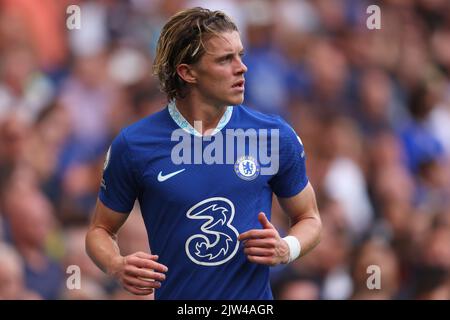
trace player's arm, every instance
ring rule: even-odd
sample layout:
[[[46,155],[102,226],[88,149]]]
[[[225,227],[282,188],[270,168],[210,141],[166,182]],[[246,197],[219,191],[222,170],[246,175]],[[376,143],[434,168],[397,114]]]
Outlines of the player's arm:
[[[147,254],[149,253],[139,252],[126,256],[121,256],[117,240],[117,233],[128,217],[128,214],[113,211],[107,207],[98,199],[93,218],[86,236],[86,251],[96,265],[106,273],[117,279],[126,290],[134,294],[141,295],[147,295],[152,293],[155,288],[159,288],[161,283],[165,278],[164,272],[167,272],[167,267],[157,262],[158,256]]]
[[[306,187],[297,195],[289,198],[284,198],[278,197],[279,204],[290,219],[290,228],[287,235],[294,236],[298,240],[301,245],[300,257],[304,255],[313,249],[320,241],[322,226],[321,220],[317,204],[314,189],[309,182]]]
[[[314,190],[308,182],[306,187],[298,194],[292,197],[286,198],[278,197],[279,203],[291,220],[291,225],[288,234],[296,238],[301,245],[301,250],[300,255],[304,255],[315,247],[319,243],[322,226],[320,217],[316,202]],[[260,213],[258,217],[263,229],[254,229],[243,233],[239,236],[239,240],[244,242],[244,251],[248,259],[252,262],[271,266],[289,262],[290,254],[290,249],[287,242],[280,236],[278,231],[269,221],[264,213]]]

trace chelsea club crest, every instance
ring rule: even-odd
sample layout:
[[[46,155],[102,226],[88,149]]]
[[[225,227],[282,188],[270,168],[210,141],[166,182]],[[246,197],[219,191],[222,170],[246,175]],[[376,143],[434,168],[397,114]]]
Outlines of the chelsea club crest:
[[[250,156],[242,156],[237,160],[235,164],[234,169],[238,177],[244,180],[250,181],[251,180],[255,179],[260,173],[260,166],[257,160],[254,158]]]

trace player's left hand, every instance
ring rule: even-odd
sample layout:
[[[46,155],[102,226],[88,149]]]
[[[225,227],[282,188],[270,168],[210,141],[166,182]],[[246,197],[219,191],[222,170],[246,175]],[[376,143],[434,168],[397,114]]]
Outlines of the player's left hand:
[[[258,219],[264,229],[253,229],[245,232],[239,235],[238,240],[243,242],[244,246],[244,252],[250,262],[266,265],[273,266],[283,263],[284,264],[289,261],[289,248],[286,242],[280,236],[276,228],[272,225],[263,212],[259,212]]]

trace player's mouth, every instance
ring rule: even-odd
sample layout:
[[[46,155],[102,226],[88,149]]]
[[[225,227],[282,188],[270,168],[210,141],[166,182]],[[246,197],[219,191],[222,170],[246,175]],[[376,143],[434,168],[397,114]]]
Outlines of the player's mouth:
[[[243,80],[240,80],[236,82],[232,85],[232,88],[237,90],[240,91],[244,91],[245,81],[245,80],[241,79]]]

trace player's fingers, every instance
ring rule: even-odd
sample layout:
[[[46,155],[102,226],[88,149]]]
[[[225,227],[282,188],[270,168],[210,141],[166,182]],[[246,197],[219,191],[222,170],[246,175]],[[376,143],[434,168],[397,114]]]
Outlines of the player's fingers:
[[[161,281],[165,280],[165,274],[157,272],[154,271],[154,270],[142,268],[139,268],[133,265],[127,265],[124,269],[124,274],[129,276],[136,277],[147,278]]]
[[[142,278],[146,278],[159,281],[164,281],[166,278],[165,274],[161,273],[155,272],[151,270],[139,268],[135,268],[137,269],[131,271],[133,276],[134,275]]]
[[[154,261],[158,260],[159,256],[158,255],[154,255],[150,254],[140,251],[141,252],[136,252],[134,255],[141,258],[146,259],[154,260]]]
[[[244,253],[248,256],[272,256],[274,255],[274,251],[273,249],[259,248],[254,247],[250,248],[246,248],[244,249]]]
[[[134,287],[130,285],[123,285],[124,289],[136,295],[148,295],[152,293],[153,293],[154,289],[148,288],[150,289],[142,289]]]
[[[260,212],[258,216],[258,219],[264,229],[275,229],[275,228],[270,222],[266,216],[263,212]]]
[[[245,248],[255,247],[264,248],[275,248],[277,243],[276,239],[272,238],[268,238],[266,239],[252,239],[244,241],[243,244]]]
[[[250,239],[259,239],[271,237],[275,237],[276,235],[276,230],[272,229],[253,229],[251,230],[250,230],[240,234],[238,238],[239,241],[242,241]]]
[[[265,265],[272,266],[276,265],[276,262],[274,258],[272,257],[260,256],[256,256],[250,255],[246,257],[249,261],[253,263]]]
[[[155,261],[146,259],[140,258],[136,256],[130,256],[132,257],[127,257],[126,262],[139,268],[142,268],[153,269],[156,271],[162,272],[166,272],[169,270],[166,266]]]
[[[134,287],[147,290],[147,289],[156,288],[160,288],[161,284],[159,281],[149,281],[141,279],[131,276],[126,276],[122,279],[124,283],[130,286],[134,286]]]

